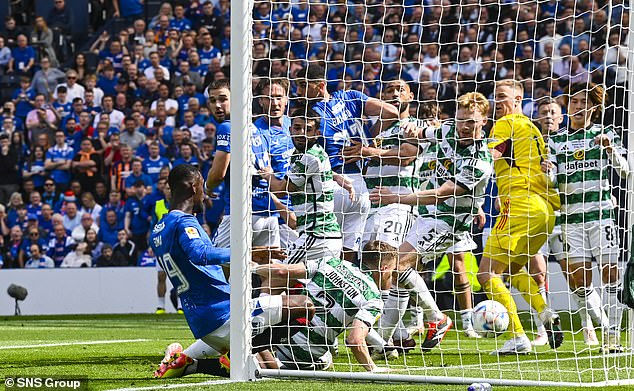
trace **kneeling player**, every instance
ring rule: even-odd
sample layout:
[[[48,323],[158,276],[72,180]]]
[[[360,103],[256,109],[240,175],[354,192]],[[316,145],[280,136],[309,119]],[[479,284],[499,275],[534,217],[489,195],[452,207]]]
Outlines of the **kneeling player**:
[[[188,324],[197,341],[183,351],[179,344],[172,344],[159,368],[155,373],[155,377],[176,377],[199,372],[227,377],[229,361],[226,355],[230,347],[229,308],[230,288],[221,268],[220,264],[229,262],[230,250],[213,247],[209,238],[192,213],[202,212],[202,203],[204,198],[203,179],[197,168],[186,163],[172,170],[168,179],[171,191],[171,209],[153,229],[150,242],[158,260],[178,292]],[[297,318],[311,318],[313,304],[304,296],[265,296],[252,301],[254,330],[264,330],[270,325]],[[204,361],[198,366],[198,358],[219,358],[218,360]]]
[[[347,331],[346,343],[359,363],[368,371],[384,371],[373,362],[366,344],[366,337],[382,311],[383,303],[377,286],[391,281],[396,265],[396,248],[380,241],[371,241],[364,248],[364,257],[360,268],[345,260],[329,257],[297,264],[270,264],[257,266],[254,271],[259,275],[286,286],[289,281],[296,280],[302,282],[306,293],[315,305],[315,316],[306,327],[289,336],[288,343],[273,346],[277,356],[284,369],[318,370],[328,368],[332,363],[332,351],[339,335]]]

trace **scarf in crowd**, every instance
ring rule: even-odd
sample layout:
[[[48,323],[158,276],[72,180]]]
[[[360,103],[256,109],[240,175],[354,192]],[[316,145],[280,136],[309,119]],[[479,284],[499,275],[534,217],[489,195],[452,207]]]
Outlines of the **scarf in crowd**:
[[[81,162],[90,161],[91,159],[91,154],[95,152],[94,148],[91,148],[91,150],[87,152],[79,151],[78,154],[80,157],[79,161]],[[92,177],[95,173],[92,171],[88,169],[84,172],[88,177]]]

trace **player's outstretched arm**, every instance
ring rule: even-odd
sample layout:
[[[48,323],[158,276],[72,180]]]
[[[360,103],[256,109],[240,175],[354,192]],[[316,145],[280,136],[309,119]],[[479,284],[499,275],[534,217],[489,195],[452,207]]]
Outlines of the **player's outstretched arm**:
[[[604,148],[612,166],[621,178],[626,178],[629,174],[629,166],[626,158],[622,154],[621,147],[620,149],[617,145],[613,145],[611,138],[606,134],[601,134],[595,138],[595,142],[600,145]]]
[[[275,174],[271,167],[266,167],[258,171],[258,175],[259,175],[269,183],[269,191],[277,195],[284,195],[289,192],[293,192],[299,190],[293,183],[287,180],[287,178],[282,179],[278,179]]]
[[[374,137],[383,129],[385,129],[393,124],[393,122],[398,120],[400,114],[398,108],[391,104],[380,100],[376,98],[368,98],[364,105],[363,114],[370,117],[374,117],[378,116],[381,126],[371,128],[371,136]]]
[[[207,178],[205,192],[209,194],[213,193],[213,190],[223,182],[227,172],[229,166],[230,160],[230,153],[222,151],[217,151],[213,160],[211,168],[209,170]]]
[[[348,330],[348,335],[346,339],[346,345],[352,352],[358,362],[368,371],[377,371],[378,367],[373,361],[368,350],[366,339],[370,329],[366,323],[356,318]]]
[[[458,185],[452,181],[446,181],[440,188],[420,191],[410,194],[404,195],[394,194],[388,188],[378,187],[373,189],[369,196],[371,202],[385,205],[393,203],[397,203],[409,205],[430,205],[440,203],[453,196],[459,196],[466,193],[466,189]]]
[[[272,201],[275,207],[275,210],[279,212],[282,218],[290,228],[295,229],[297,225],[297,221],[295,213],[291,210],[284,204],[283,204],[275,194],[276,193],[270,193]]]
[[[254,266],[252,271],[258,275],[273,280],[281,280],[285,281],[297,279],[302,279],[307,277],[307,270],[305,265],[301,263],[297,264],[267,264]]]
[[[397,149],[383,149],[370,146],[363,146],[363,144],[359,142],[353,142],[350,146],[345,147],[342,151],[343,156],[346,158],[346,163],[350,159],[368,158],[379,161],[383,164],[399,166],[407,166],[415,160],[418,154],[418,147],[409,143],[403,144]]]
[[[349,193],[349,196],[350,200],[354,202],[356,198],[355,190],[352,182],[349,178],[344,175],[339,174],[337,173],[333,173],[333,180],[340,186]]]
[[[198,265],[218,265],[230,262],[230,248],[218,248],[214,247],[209,243],[202,240],[201,235],[197,227],[199,226],[193,216],[187,216],[180,223],[177,229],[179,241],[183,250],[191,262]]]

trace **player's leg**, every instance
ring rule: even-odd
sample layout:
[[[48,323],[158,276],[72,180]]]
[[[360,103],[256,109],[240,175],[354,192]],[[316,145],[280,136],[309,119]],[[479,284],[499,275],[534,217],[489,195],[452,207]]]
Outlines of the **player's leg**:
[[[228,320],[217,329],[197,340],[191,345],[180,353],[176,353],[154,373],[156,378],[179,377],[197,373],[203,373],[218,376],[228,376],[230,364],[227,353],[230,347],[230,322]],[[260,297],[251,301],[252,323],[254,338],[254,351],[256,346],[262,346],[264,341],[268,343],[275,342],[284,335],[289,333],[279,332],[275,335],[271,330],[271,326],[286,323],[288,327],[305,327],[307,322],[311,320],[314,315],[315,309],[313,303],[308,297],[299,295],[279,295]],[[265,338],[255,339],[264,332],[268,333]]]
[[[166,274],[160,267],[157,261],[157,299],[157,303],[156,314],[165,314],[165,305],[166,283]]]
[[[549,247],[546,243],[540,251],[540,253],[530,258],[528,266],[528,272],[535,282],[538,288],[538,292],[541,296],[543,300],[547,303],[546,278],[546,258],[549,252]],[[533,346],[543,346],[548,343],[547,334],[545,327],[538,315],[538,312],[534,311],[534,320],[536,327],[536,336],[532,342]]]
[[[442,253],[454,245],[454,237],[453,230],[446,222],[426,217],[418,217],[407,235],[405,240],[399,248],[398,271],[398,286],[413,291],[416,297],[417,304],[422,307],[424,319],[427,323],[425,340],[421,346],[421,350],[426,351],[440,343],[453,324],[451,318],[441,312],[424,280],[416,270],[419,255],[432,255],[436,252]]]
[[[468,278],[465,263],[465,252],[455,253],[456,254],[446,253],[453,272],[454,292],[460,308],[460,314],[462,322],[463,333],[470,338],[479,338],[479,335],[475,331],[472,324],[472,318],[473,310],[471,286],[470,282]]]
[[[593,256],[589,234],[586,228],[593,229],[582,224],[562,224],[562,235],[566,251],[566,258],[560,262],[562,268],[566,273],[567,279],[572,295],[580,310],[579,314],[581,318],[583,336],[586,343],[591,346],[599,344],[592,324],[599,326],[606,330],[608,326],[608,321],[601,305],[601,298],[593,284],[592,265],[591,260]]]
[[[508,272],[510,265],[489,257],[490,256],[504,256],[501,249],[495,253],[491,245],[487,244],[484,255],[481,260],[478,273],[478,279],[482,287],[488,298],[499,302],[507,309],[509,316],[509,333],[517,345],[516,352],[526,352],[530,351],[530,340],[527,345],[523,339],[527,339],[522,325],[518,316],[516,304],[501,277],[502,274]]]
[[[404,236],[414,220],[409,206],[396,204],[374,209],[366,221],[363,237],[362,246],[373,240],[379,240],[392,246],[396,249],[404,241]],[[392,338],[407,308],[409,300],[409,291],[399,288],[397,284],[387,284],[381,288],[384,305],[384,309],[377,326],[378,333],[371,331],[369,337],[369,346],[373,347],[378,357],[382,359],[383,348]],[[390,350],[390,359],[399,356]],[[361,262],[363,262],[363,252],[361,252]]]
[[[347,175],[352,181],[356,196],[354,201],[350,200],[348,192],[336,184],[334,191],[334,203],[335,207],[334,211],[338,222],[341,228],[343,240],[343,258],[354,263],[356,262],[361,245],[363,230],[367,218],[371,208],[371,204],[369,200],[369,194],[365,182],[360,174],[352,174]]]
[[[610,352],[619,352],[623,350],[620,344],[621,325],[623,313],[623,307],[618,299],[622,286],[618,265],[619,249],[618,233],[612,219],[594,222],[592,229],[588,230],[588,235],[591,242],[594,256],[599,262],[602,276],[604,299],[604,307],[607,314],[608,323],[607,328],[603,329],[605,349]]]

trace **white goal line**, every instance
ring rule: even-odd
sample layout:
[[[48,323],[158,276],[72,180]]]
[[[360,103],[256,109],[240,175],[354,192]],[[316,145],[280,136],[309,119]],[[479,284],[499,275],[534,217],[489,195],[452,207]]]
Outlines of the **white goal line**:
[[[421,383],[438,384],[448,384],[459,385],[483,382],[496,386],[569,387],[601,387],[621,385],[634,385],[634,379],[613,380],[589,383],[525,380],[464,377],[435,376],[415,375],[408,375],[388,373],[348,372],[349,373],[338,372],[265,369],[259,369],[255,376],[282,378],[323,379],[331,379],[357,381],[386,382]]]
[[[75,345],[93,345],[110,344],[129,343],[144,342],[151,341],[151,339],[131,339],[129,340],[113,340],[91,341],[80,341],[60,343],[50,343],[42,344],[22,345],[0,346],[0,350],[21,349],[26,349],[46,347],[70,346]]]

